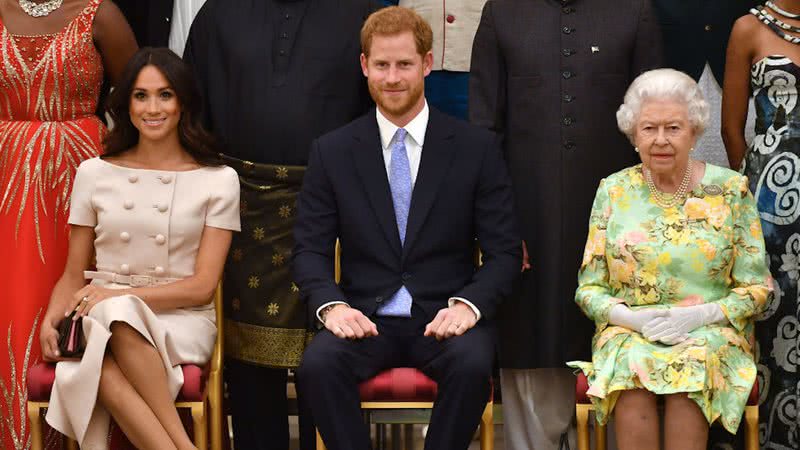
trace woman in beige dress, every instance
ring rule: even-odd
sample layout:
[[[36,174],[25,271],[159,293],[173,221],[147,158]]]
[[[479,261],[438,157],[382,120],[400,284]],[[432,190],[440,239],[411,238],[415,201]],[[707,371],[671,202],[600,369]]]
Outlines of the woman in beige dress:
[[[194,449],[173,404],[183,381],[180,363],[204,364],[211,355],[216,334],[214,306],[210,299],[220,278],[233,231],[239,231],[239,186],[236,171],[216,164],[209,137],[199,124],[197,90],[185,65],[170,50],[144,48],[131,59],[108,107],[116,126],[105,142],[105,156],[84,161],[78,169],[71,200],[69,253],[66,269],[55,287],[40,333],[43,355],[49,360],[59,360],[57,323],[75,309],[82,316],[87,348],[80,361],[59,361],[46,420],[52,427],[77,440],[83,449],[105,449],[110,417],[114,419],[138,449]],[[88,270],[95,255],[97,270]]]

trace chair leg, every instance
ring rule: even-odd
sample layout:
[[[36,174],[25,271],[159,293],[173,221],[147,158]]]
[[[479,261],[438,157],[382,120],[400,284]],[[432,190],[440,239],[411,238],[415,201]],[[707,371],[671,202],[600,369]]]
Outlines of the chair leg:
[[[205,403],[203,402],[192,403],[191,410],[194,432],[194,443],[198,450],[207,450],[208,446],[208,429],[207,418],[205,414]]]
[[[223,450],[223,417],[222,394],[221,383],[218,375],[212,375],[208,382],[209,387],[208,402],[208,414],[210,417],[210,424],[211,450]]]
[[[326,447],[318,430],[316,432],[316,450],[326,450]]]
[[[483,414],[481,418],[480,429],[480,446],[481,450],[494,450],[494,435],[493,402],[489,402],[486,406]]]
[[[602,425],[596,420],[594,421],[595,435],[595,450],[606,450],[607,446],[607,425]]]
[[[43,450],[43,440],[41,416],[41,409],[37,403],[33,402],[27,402],[27,409],[30,425],[31,437],[31,450]]]
[[[590,450],[589,440],[588,419],[591,405],[585,404],[576,404],[577,439],[577,444],[578,450]]]
[[[746,406],[745,411],[745,420],[746,424],[745,437],[745,450],[759,450],[759,432],[758,428],[759,414],[758,406]]]

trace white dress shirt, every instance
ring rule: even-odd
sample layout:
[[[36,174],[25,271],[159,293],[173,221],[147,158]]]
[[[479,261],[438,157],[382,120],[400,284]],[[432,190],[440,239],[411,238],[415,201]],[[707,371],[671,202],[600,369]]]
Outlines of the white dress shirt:
[[[407,133],[404,141],[411,172],[412,190],[418,175],[421,158],[429,117],[429,108],[426,101],[421,112],[404,127]],[[381,141],[382,153],[388,178],[390,178],[390,170],[392,146],[395,142],[396,132],[400,128],[388,119],[376,107],[376,117]],[[448,303],[451,307],[455,301],[460,301],[468,305],[476,315],[477,321],[482,317],[478,308],[466,299],[458,297],[451,297]],[[346,301],[336,300],[324,304],[318,308],[316,314],[318,319],[322,322],[320,314],[323,309],[333,304],[346,304]]]

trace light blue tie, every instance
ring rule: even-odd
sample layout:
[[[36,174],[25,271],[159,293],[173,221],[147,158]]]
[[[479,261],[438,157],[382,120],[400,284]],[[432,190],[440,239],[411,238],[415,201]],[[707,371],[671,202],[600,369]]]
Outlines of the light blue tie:
[[[401,128],[397,130],[392,148],[389,175],[389,181],[399,236],[402,245],[405,240],[408,216],[411,202],[412,188],[411,170],[405,145],[406,130]],[[387,301],[378,308],[378,315],[386,316],[411,317],[412,297],[404,285]]]

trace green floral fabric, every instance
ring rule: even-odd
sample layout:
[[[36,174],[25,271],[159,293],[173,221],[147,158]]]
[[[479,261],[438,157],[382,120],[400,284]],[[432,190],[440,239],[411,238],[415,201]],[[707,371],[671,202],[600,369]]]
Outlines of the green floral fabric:
[[[589,395],[595,407],[598,421],[606,423],[621,390],[644,388],[656,394],[687,393],[698,405],[710,423],[719,420],[728,431],[735,434],[756,375],[752,344],[754,316],[763,310],[771,293],[771,281],[765,261],[765,250],[759,218],[746,178],[730,170],[708,164],[700,185],[691,192],[683,205],[662,209],[652,199],[639,165],[615,173],[602,181],[595,197],[575,300],[587,316],[596,322],[592,362],[570,362],[569,366],[581,369],[589,380]],[[673,346],[648,341],[638,332],[608,324],[609,311],[616,303],[623,303],[632,309],[647,307],[666,308],[689,306],[709,302],[717,302],[730,323],[708,325],[692,331],[688,340]]]

